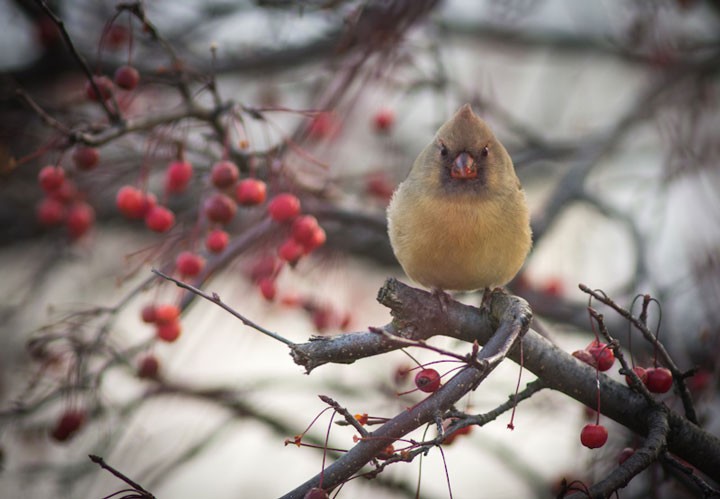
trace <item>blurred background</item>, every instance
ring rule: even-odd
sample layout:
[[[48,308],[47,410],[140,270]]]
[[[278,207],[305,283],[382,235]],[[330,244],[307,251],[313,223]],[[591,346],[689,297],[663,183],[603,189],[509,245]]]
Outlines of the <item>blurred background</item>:
[[[175,286],[153,279],[150,268],[170,269],[180,250],[197,249],[207,257],[207,270],[194,281],[250,319],[294,342],[387,324],[391,316],[374,298],[387,276],[405,279],[387,242],[384,210],[391,193],[441,123],[466,101],[489,123],[511,154],[533,210],[534,250],[510,289],[530,302],[538,328],[569,352],[585,346],[592,338],[579,282],[598,288],[628,308],[637,293],[650,293],[662,306],[650,308],[650,321],[665,344],[681,369],[700,368],[691,386],[705,427],[718,434],[717,409],[720,295],[720,113],[720,2],[694,0],[648,2],[547,0],[243,1],[128,2],[77,0],[46,2],[63,22],[77,53],[95,74],[110,74],[126,63],[140,71],[138,88],[117,92],[110,107],[125,119],[123,126],[85,92],[87,77],[51,18],[36,2],[0,0],[0,339],[0,497],[106,498],[124,485],[85,457],[96,453],[159,497],[278,497],[321,471],[322,451],[283,443],[304,431],[325,407],[316,395],[328,394],[351,412],[389,418],[422,398],[416,393],[397,397],[413,385],[401,371],[414,363],[400,351],[346,365],[326,365],[305,376],[283,344],[258,333],[210,302],[187,299]],[[594,483],[634,437],[608,420],[610,444],[594,452],[579,446],[578,433],[589,416],[583,407],[558,393],[541,393],[519,407],[512,433],[504,417],[453,442],[440,451],[412,463],[392,465],[375,480],[352,480],[340,493],[351,497],[438,497],[474,497],[550,497],[563,478]],[[241,208],[227,228],[231,249],[217,257],[203,251],[202,205],[213,190],[209,177],[213,162],[230,158],[238,164],[241,177],[262,178],[269,193],[294,192],[327,233],[327,243],[297,263],[273,270],[274,298],[260,288],[256,276],[264,257],[275,254],[286,233],[267,222],[263,207]],[[38,222],[38,171],[47,164],[63,164],[79,195],[96,213],[90,230],[79,237]],[[139,185],[176,213],[177,226],[164,235],[119,215],[115,195],[122,185]],[[459,408],[476,414],[493,409],[514,391],[519,368],[507,360]],[[139,313],[146,304],[165,302],[183,304],[182,336],[174,343],[158,341]],[[172,197],[162,190],[166,167],[179,152],[194,166],[189,190]],[[68,408],[84,410],[84,427],[64,443],[47,436]],[[96,139],[101,164],[90,172],[72,168],[73,142]],[[332,448],[351,448],[353,430],[334,426],[328,439]],[[138,377],[138,363],[149,354],[160,363],[159,377]],[[307,433],[321,445],[329,426],[326,412]],[[627,324],[605,310],[612,334],[626,342]],[[623,497],[644,497],[650,477],[634,480]],[[633,346],[638,363],[652,364],[652,352],[638,340]],[[432,344],[465,353],[466,347],[438,337]],[[436,353],[412,352],[421,363],[439,359]],[[476,305],[480,296],[469,294],[459,298]],[[216,109],[218,120],[198,109]]]

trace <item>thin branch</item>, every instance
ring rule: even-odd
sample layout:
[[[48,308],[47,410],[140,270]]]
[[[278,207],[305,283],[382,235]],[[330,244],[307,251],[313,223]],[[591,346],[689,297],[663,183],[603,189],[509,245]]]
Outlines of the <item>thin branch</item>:
[[[141,496],[150,499],[155,499],[155,496],[146,490],[140,485],[122,473],[106,463],[103,458],[92,454],[88,456],[91,461],[97,464],[102,468],[108,471],[132,487],[136,490],[141,493]]]

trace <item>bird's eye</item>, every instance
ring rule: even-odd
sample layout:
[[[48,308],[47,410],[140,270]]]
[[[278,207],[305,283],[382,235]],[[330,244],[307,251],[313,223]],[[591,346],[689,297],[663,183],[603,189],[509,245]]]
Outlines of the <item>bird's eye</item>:
[[[489,153],[489,149],[488,146],[486,146],[482,149],[481,153],[482,157],[487,157]]]
[[[445,144],[441,143],[440,146],[440,153],[442,157],[446,157],[449,153],[449,151]]]

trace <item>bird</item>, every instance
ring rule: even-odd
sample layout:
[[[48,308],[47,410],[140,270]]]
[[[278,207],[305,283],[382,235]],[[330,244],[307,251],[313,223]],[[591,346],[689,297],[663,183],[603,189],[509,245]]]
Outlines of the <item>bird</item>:
[[[510,155],[485,122],[475,114],[469,104],[465,104],[446,122],[440,127],[432,140],[418,155],[406,179],[401,182],[393,194],[387,208],[388,234],[394,254],[408,277],[417,283],[436,292],[484,290],[487,298],[489,290],[506,285],[521,269],[532,246],[532,237],[529,212],[524,191],[516,174]]]

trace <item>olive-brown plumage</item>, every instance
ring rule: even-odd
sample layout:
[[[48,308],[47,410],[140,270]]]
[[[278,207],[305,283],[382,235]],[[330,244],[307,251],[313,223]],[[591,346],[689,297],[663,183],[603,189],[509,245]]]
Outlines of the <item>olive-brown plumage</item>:
[[[529,215],[524,193],[515,172],[510,156],[483,120],[473,113],[471,106],[467,104],[439,129],[433,140],[418,156],[407,178],[394,193],[387,210],[389,236],[395,254],[409,278],[428,288],[447,290],[471,290],[501,286],[510,281],[522,266],[531,246]]]

